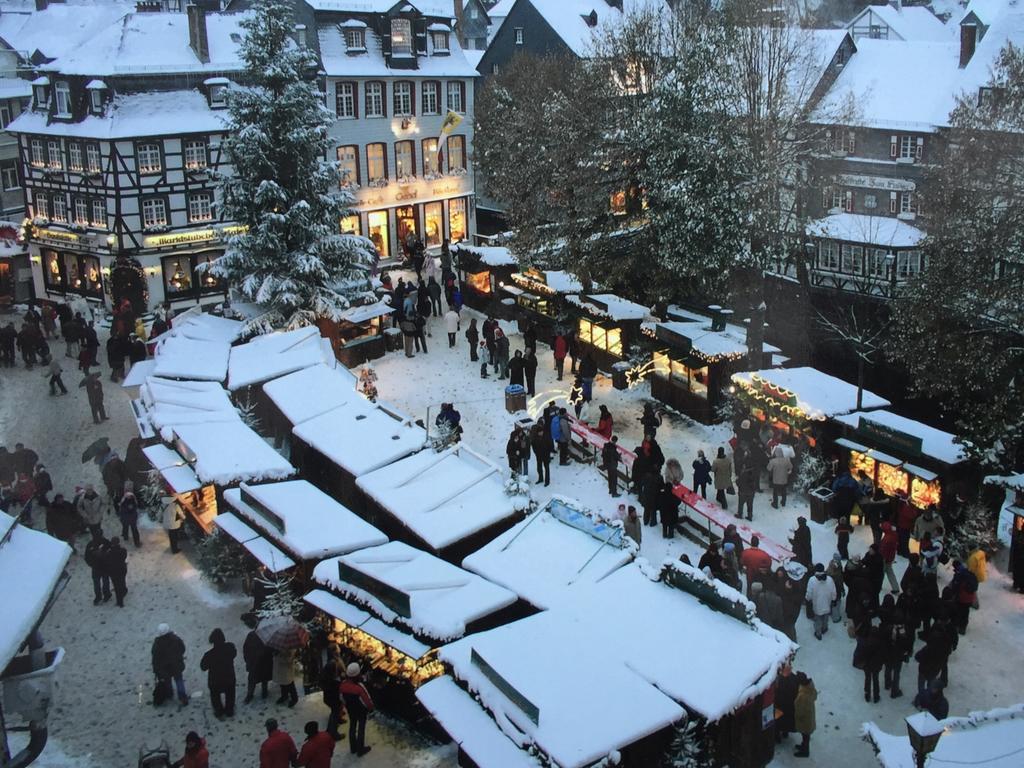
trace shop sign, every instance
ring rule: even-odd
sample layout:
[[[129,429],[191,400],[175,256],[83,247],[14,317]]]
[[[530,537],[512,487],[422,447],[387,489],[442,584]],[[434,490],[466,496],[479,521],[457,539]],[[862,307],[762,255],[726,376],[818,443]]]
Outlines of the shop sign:
[[[614,546],[622,546],[623,528],[615,527],[573,508],[560,501],[553,499],[548,503],[547,510],[554,518],[567,525],[588,534],[598,540]]]
[[[37,239],[47,240],[64,244],[79,244],[82,239],[80,235],[74,233],[40,228],[33,229],[33,236]]]
[[[695,597],[710,608],[745,623],[749,622],[746,604],[730,598],[718,592],[714,585],[682,571],[672,567],[667,567],[663,577],[666,583]]]
[[[752,377],[752,383],[755,389],[772,400],[776,401],[783,405],[795,408],[798,406],[796,393],[786,389],[754,374]]]
[[[415,189],[410,189],[406,190],[400,190],[395,196],[395,201],[397,202],[417,199],[418,195]]]
[[[405,592],[343,562],[338,561],[339,579],[361,589],[372,595],[387,607],[399,615],[411,619],[411,609],[410,596]]]
[[[535,724],[539,724],[539,708],[501,675],[478,653],[476,649],[471,648],[471,663],[480,670],[482,674]]]
[[[240,489],[240,497],[241,501],[250,507],[271,526],[282,534],[286,534],[286,527],[285,520],[279,515],[271,510],[259,500],[258,501],[243,484]]]
[[[173,233],[145,237],[143,243],[145,248],[169,247],[225,239],[233,235],[243,233],[248,229],[243,224],[215,229],[207,229]]]
[[[920,456],[922,452],[922,439],[861,416],[855,434],[862,439],[889,449],[903,457],[913,457]]]

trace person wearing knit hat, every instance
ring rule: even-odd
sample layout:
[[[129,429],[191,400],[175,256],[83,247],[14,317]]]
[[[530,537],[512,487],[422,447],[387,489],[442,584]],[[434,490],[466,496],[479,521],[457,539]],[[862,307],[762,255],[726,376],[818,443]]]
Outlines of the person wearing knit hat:
[[[351,662],[346,669],[347,676],[340,686],[340,691],[349,715],[349,744],[351,753],[361,757],[370,751],[371,747],[365,745],[365,728],[368,714],[374,710],[374,703],[366,687],[360,678],[361,669],[359,663]]]

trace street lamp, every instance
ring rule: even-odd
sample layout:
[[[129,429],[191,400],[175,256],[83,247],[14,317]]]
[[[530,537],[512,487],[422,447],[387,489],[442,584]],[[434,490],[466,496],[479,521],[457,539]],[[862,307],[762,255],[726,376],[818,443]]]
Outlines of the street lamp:
[[[917,768],[924,768],[927,756],[935,750],[945,728],[927,711],[914,714],[905,718],[910,743],[915,755]]]

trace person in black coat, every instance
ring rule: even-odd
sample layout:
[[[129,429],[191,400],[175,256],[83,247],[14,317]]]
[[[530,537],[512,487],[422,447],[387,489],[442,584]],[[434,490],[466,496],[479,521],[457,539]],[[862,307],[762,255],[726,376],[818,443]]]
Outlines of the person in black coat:
[[[509,376],[509,381],[510,385],[514,385],[525,386],[525,361],[521,350],[516,350],[512,359],[508,364]]]
[[[618,490],[618,466],[620,459],[617,443],[618,443],[618,437],[613,435],[610,440],[606,441],[601,452],[602,466],[607,474],[609,494],[614,498],[620,497]]]
[[[127,573],[127,550],[122,546],[118,537],[112,537],[104,555],[103,566],[111,580],[117,607],[124,607],[124,599],[127,593],[126,579]]]
[[[536,350],[537,342],[537,334],[535,326],[530,322],[523,334],[524,344],[527,350]]]
[[[813,567],[813,563],[810,531],[807,525],[806,518],[801,516],[797,518],[798,525],[790,541],[793,547],[794,559],[809,569]]]
[[[200,663],[200,669],[207,672],[207,679],[213,711],[216,717],[233,716],[234,712],[236,681],[234,663],[237,653],[235,645],[227,641],[223,632],[219,627],[210,633],[209,642],[213,645],[203,656]]]
[[[780,713],[776,723],[776,742],[778,743],[796,730],[795,723],[795,701],[798,689],[798,680],[788,664],[783,667],[776,683],[775,704]]]
[[[183,641],[165,623],[158,626],[158,634],[151,645],[151,665],[159,686],[169,687],[172,679],[180,702],[183,706],[189,702],[183,679],[185,664],[186,649]],[[118,542],[115,537],[110,543]]]
[[[877,608],[879,604],[879,594],[882,588],[884,581],[884,562],[882,557],[875,546],[871,544],[862,558],[862,565],[865,570],[870,585],[868,593],[871,598],[873,607]]]
[[[643,521],[645,525],[656,527],[658,518],[658,509],[661,486],[660,475],[650,469],[641,480],[639,499],[643,508]]]
[[[673,487],[671,483],[667,482],[663,482],[661,486],[658,508],[661,515],[661,520],[664,538],[674,538],[675,527],[678,522],[680,500],[673,492]]]
[[[84,559],[90,569],[94,590],[94,605],[109,601],[111,597],[111,589],[109,573],[106,568],[106,551],[109,545],[108,541],[103,536],[94,534],[84,550]]]
[[[866,636],[859,647],[864,673],[864,691],[865,701],[877,703],[880,701],[879,684],[879,674],[886,661],[888,650],[884,635],[879,627],[872,627],[867,632]]]
[[[247,635],[243,644],[243,658],[247,673],[247,692],[243,703],[247,704],[252,701],[257,683],[261,685],[262,698],[266,699],[268,695],[268,684],[271,679],[273,671],[273,658],[272,653],[259,637],[254,628]]]
[[[524,359],[524,371],[527,393],[530,396],[535,395],[535,382],[538,363],[534,348],[528,346]]]
[[[531,430],[530,441],[536,461],[538,474],[537,484],[544,482],[545,487],[550,484],[550,463],[554,451],[554,447],[546,419],[540,418]]]

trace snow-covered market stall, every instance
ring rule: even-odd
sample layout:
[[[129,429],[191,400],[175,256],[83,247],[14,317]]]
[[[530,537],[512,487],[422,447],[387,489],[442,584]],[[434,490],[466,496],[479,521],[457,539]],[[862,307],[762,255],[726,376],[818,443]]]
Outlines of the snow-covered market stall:
[[[426,431],[409,418],[379,403],[372,403],[361,398],[348,401],[331,410],[296,425],[293,430],[292,457],[301,471],[302,476],[350,508],[359,511],[362,506],[355,482],[358,477],[390,464],[421,449],[426,444]]]
[[[650,380],[652,396],[680,412],[705,424],[713,424],[731,374],[747,360],[746,331],[742,327],[726,322],[732,311],[710,306],[711,318],[673,306],[667,309],[668,320],[664,322],[644,322],[640,330],[654,347]],[[770,365],[772,355],[781,351],[775,346],[764,344],[765,364]]]
[[[274,574],[298,566],[294,575],[301,586],[306,586],[315,565],[324,559],[387,543],[387,536],[305,480],[290,480],[281,482],[251,485],[245,483],[224,492],[225,501],[234,511],[221,513],[215,519],[216,525],[229,535]],[[274,557],[274,550],[284,555],[284,561]],[[269,553],[271,562],[266,562],[264,556]]]
[[[351,307],[343,312],[337,322],[324,318],[317,320],[320,331],[332,348],[334,358],[346,366],[352,368],[372,360],[382,358],[386,351],[384,338],[385,318],[395,310],[383,300],[374,303]]]
[[[565,312],[565,299],[567,295],[579,293],[583,290],[582,282],[574,275],[565,271],[530,268],[511,275],[511,281],[499,286],[501,292],[514,298],[516,302],[515,318],[518,322],[520,331],[525,332],[529,326],[535,329],[538,340],[547,344],[552,342],[560,318]]]
[[[835,440],[840,468],[848,468],[855,477],[863,470],[875,485],[891,496],[905,494],[913,505],[921,509],[953,502],[959,490],[963,498],[976,487],[977,478],[971,476],[966,454],[954,435],[883,409],[860,411],[834,417],[834,421],[843,426],[843,437]]]
[[[515,602],[515,594],[436,557],[397,541],[322,561],[314,570],[313,579],[320,586],[304,596],[305,601],[319,610],[330,639],[341,648],[346,661],[357,660],[368,673],[378,707],[430,731],[432,723],[415,698],[415,688],[445,672],[435,653],[438,646],[472,633],[498,626],[510,619],[506,612]]]
[[[508,297],[508,293],[503,293],[498,290],[509,283],[513,273],[518,269],[518,262],[508,248],[496,246],[473,246],[461,245],[452,251],[457,263],[462,296],[465,305],[484,313],[503,319],[513,319],[513,309],[502,304],[502,299]]]
[[[625,768],[659,765],[673,737],[691,721],[697,722],[696,737],[703,740],[716,763],[747,767],[768,765],[774,753],[774,684],[779,671],[797,649],[792,642],[754,617],[754,606],[739,593],[683,564],[667,562],[658,574],[639,563],[627,565],[548,610],[504,626],[470,636],[442,647],[439,655],[458,685],[443,677],[421,686],[416,695],[460,746],[460,765],[493,768],[530,763],[504,761],[510,744],[559,768],[585,768],[614,754]],[[484,710],[493,720],[467,720],[464,713],[471,707]],[[642,647],[671,649],[671,653],[646,653]]]
[[[409,543],[457,565],[462,558],[521,520],[529,502],[528,497],[506,493],[503,470],[461,442],[440,452],[427,449],[357,478],[356,484],[366,498],[365,515],[391,537]]]
[[[223,341],[194,339],[183,335],[173,335],[165,334],[158,338],[154,354],[155,364],[150,374],[163,378],[217,382],[224,382],[227,376],[229,358],[231,345]]]
[[[567,295],[566,300],[572,313],[577,316],[577,335],[580,347],[580,357],[590,353],[600,370],[610,371],[614,364],[627,360],[640,341],[641,333],[640,328],[643,321],[653,319],[648,308],[613,294]]]
[[[356,377],[344,367],[327,364],[318,364],[266,382],[262,389],[268,401],[266,414],[262,420],[264,431],[273,437],[277,445],[290,441],[293,427],[360,397],[356,390]]]
[[[950,717],[936,722],[943,732],[934,750],[928,757],[928,765],[956,765],[983,768],[1019,768],[1024,747],[1024,704],[1017,704],[1010,707],[972,713],[966,717]],[[874,748],[878,762],[884,768],[914,768],[919,765],[907,733],[889,735],[873,722],[863,724],[864,739]]]
[[[858,410],[867,410],[887,407],[891,402],[865,389],[858,405],[857,387],[810,367],[768,369],[734,373],[731,378],[736,387],[736,396],[757,422],[812,447],[822,438],[829,419]]]
[[[522,602],[521,608],[530,612],[551,608],[574,595],[579,587],[597,582],[634,559],[639,549],[631,538],[624,536],[622,526],[605,522],[573,500],[556,497],[526,519],[464,559],[463,567],[515,592]]]
[[[986,477],[984,483],[1004,488],[1004,497],[1000,510],[997,525],[997,534],[1001,543],[1009,548],[1009,572],[1013,574],[1015,587],[1021,590],[1024,585],[1024,472],[1012,475]]]

